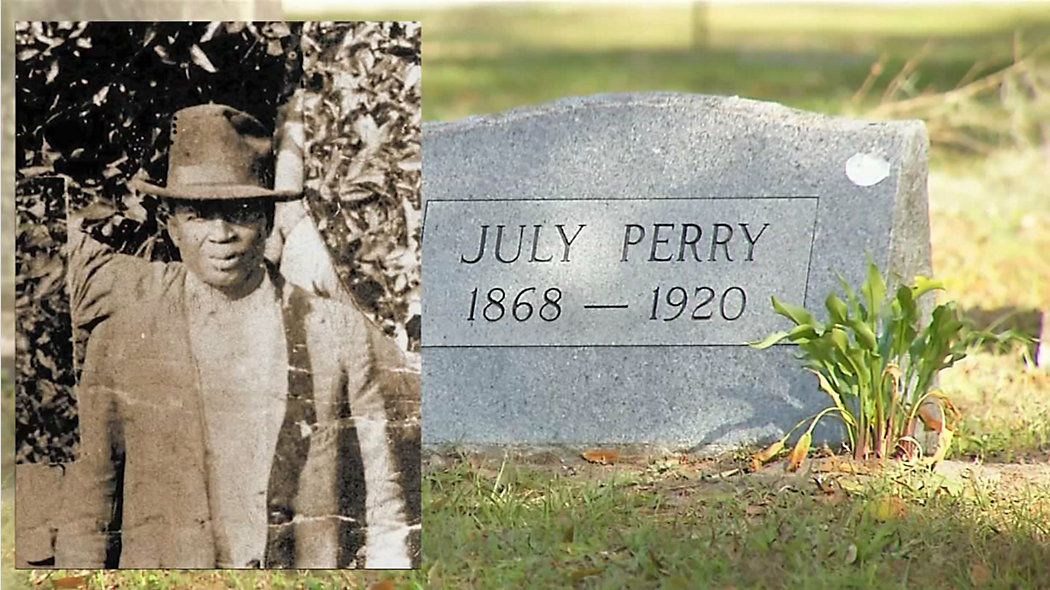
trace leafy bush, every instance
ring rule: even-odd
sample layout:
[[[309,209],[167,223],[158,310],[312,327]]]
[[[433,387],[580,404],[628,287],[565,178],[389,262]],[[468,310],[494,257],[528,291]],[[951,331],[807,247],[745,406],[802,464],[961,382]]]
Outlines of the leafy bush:
[[[303,117],[307,131],[305,151],[305,202],[333,257],[340,280],[354,295],[357,302],[406,348],[419,350],[420,191],[421,175],[420,121],[421,115],[421,29],[418,23],[384,22],[315,23],[302,24],[303,73],[304,77]]]
[[[76,381],[73,338],[68,299],[65,292],[65,259],[63,248],[66,238],[65,220],[52,218],[48,213],[65,208],[65,184],[61,179],[47,178],[18,183],[16,216],[21,230],[16,237],[16,305],[18,320],[15,347],[16,394],[15,423],[16,457],[36,462],[60,462],[70,459],[69,452],[76,443],[76,411],[72,390]]]
[[[1007,339],[1014,335],[995,336],[974,330],[963,321],[953,301],[937,305],[927,326],[920,328],[919,297],[941,288],[941,284],[920,275],[912,285],[901,285],[887,305],[887,284],[875,264],[871,262],[859,295],[840,278],[846,301],[832,292],[825,301],[829,323],[818,321],[810,311],[771,298],[775,311],[795,323],[793,330],[773,334],[752,346],[761,350],[785,340],[798,346],[805,368],[816,375],[821,390],[829,396],[833,404],[813,417],[789,454],[789,469],[798,469],[810,448],[814,426],[827,415],[837,416],[846,427],[848,447],[856,459],[897,457],[916,458],[925,452],[915,434],[920,422],[939,435],[932,461],[942,459],[951,441],[953,426],[946,417],[959,417],[950,400],[934,386],[938,373],[966,356],[968,348],[988,338]],[[784,437],[752,458],[756,468],[781,452],[793,432],[806,424],[804,420]]]

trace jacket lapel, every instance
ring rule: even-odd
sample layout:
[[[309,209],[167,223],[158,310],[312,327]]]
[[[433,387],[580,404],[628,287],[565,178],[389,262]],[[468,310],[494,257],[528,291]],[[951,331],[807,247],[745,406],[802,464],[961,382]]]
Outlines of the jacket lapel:
[[[278,437],[268,485],[267,512],[268,526],[265,568],[292,568],[296,562],[295,502],[303,472],[310,449],[311,432],[317,421],[314,403],[314,385],[311,359],[308,348],[305,318],[309,310],[309,301],[304,291],[291,288],[287,297],[283,297],[282,311],[288,360],[288,394],[285,413]],[[278,275],[273,275],[278,293],[282,293],[284,286]]]
[[[125,414],[135,423],[133,443],[142,459],[127,464],[125,475],[125,511],[124,549],[121,556],[121,567],[215,567],[216,560],[207,482],[208,454],[199,380],[190,345],[182,282],[178,280],[151,311],[152,317],[135,320],[129,325],[141,329],[141,338],[134,338],[132,329],[124,346],[136,348],[124,357],[143,359],[137,366],[113,367],[115,374],[124,374],[122,390],[126,400]],[[159,512],[164,517],[159,521],[151,519],[150,514]]]

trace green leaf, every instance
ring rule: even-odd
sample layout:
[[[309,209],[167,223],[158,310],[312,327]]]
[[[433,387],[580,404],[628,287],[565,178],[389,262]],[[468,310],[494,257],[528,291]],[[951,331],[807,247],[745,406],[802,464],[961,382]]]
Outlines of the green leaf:
[[[829,332],[829,336],[831,341],[840,352],[846,355],[849,348],[849,339],[847,334],[844,330],[837,326],[834,326]]]
[[[832,293],[826,299],[825,304],[832,322],[838,324],[844,324],[848,322],[849,312],[847,306],[839,297]]]
[[[887,287],[885,281],[876,265],[869,259],[867,278],[861,288],[865,300],[872,319],[876,319],[879,315],[884,298],[885,300]]]
[[[860,316],[860,304],[855,291],[849,284],[841,274],[837,274],[837,279],[846,297],[846,301],[849,309],[852,315],[856,316]]]
[[[855,427],[856,423],[854,418],[844,405],[841,398],[841,393],[835,388],[824,374],[818,371],[810,369],[817,376],[819,385],[822,390],[831,397],[843,420],[847,425]]]
[[[903,285],[898,288],[895,299],[900,307],[901,318],[904,322],[909,324],[913,323],[917,318],[918,313],[914,294],[911,288]]]
[[[917,277],[914,284],[898,286],[891,300],[887,300],[887,281],[870,258],[866,278],[858,293],[839,275],[845,297],[831,293],[824,302],[829,318],[826,329],[808,310],[772,299],[774,310],[794,322],[795,328],[771,336],[758,346],[768,346],[786,339],[798,345],[800,359],[805,367],[817,375],[821,390],[831,397],[835,404],[824,413],[837,412],[847,427],[851,445],[858,454],[887,453],[905,436],[916,406],[928,394],[940,371],[964,358],[972,346],[983,339],[997,341],[1004,336],[975,330],[963,320],[955,302],[947,302],[935,308],[928,324],[922,327],[918,297],[942,287],[940,283],[924,277]],[[802,448],[795,453],[796,464],[802,461]]]
[[[915,281],[912,290],[913,299],[917,299],[928,292],[935,290],[943,290],[944,288],[943,283],[924,276],[919,275],[915,277]]]
[[[760,350],[766,349],[778,343],[788,337],[789,333],[784,331],[780,331],[770,335],[762,340],[749,343],[750,347]]]
[[[808,311],[801,307],[783,303],[774,296],[771,299],[774,310],[779,314],[791,320],[797,325],[808,325],[816,327],[820,325]]]
[[[788,334],[788,338],[793,342],[799,343],[817,338],[819,338],[820,334],[813,325],[799,325],[792,329]]]
[[[858,343],[873,352],[878,350],[878,345],[875,334],[867,323],[854,319],[848,324],[853,330]]]
[[[830,370],[838,364],[834,357],[832,350],[832,345],[829,334],[825,334],[820,338],[807,342],[802,348],[805,354],[803,357],[808,359],[814,368]]]
[[[867,387],[871,385],[871,372],[872,366],[879,357],[865,350],[855,347],[850,347],[846,352],[847,357],[856,372],[859,382],[862,387]]]

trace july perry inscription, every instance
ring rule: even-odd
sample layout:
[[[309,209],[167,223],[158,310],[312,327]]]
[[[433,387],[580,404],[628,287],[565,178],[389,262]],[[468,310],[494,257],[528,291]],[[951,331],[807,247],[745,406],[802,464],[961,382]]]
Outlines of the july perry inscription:
[[[624,226],[621,262],[628,262],[630,249],[644,242],[651,243],[648,261],[653,262],[674,262],[673,249],[658,256],[657,249],[671,247],[672,235],[677,238],[676,223],[653,223],[649,240],[646,240],[646,226],[631,223]],[[526,231],[527,225],[519,225],[517,238],[513,237],[513,229],[506,232],[507,225],[498,224],[495,230],[495,238],[490,254],[499,262],[506,264],[514,263],[521,259],[522,249],[527,244]],[[690,259],[701,263],[703,259],[697,250],[697,245],[704,236],[704,228],[694,223],[681,223],[677,262],[685,262],[687,245],[691,254]],[[725,260],[732,261],[729,251],[729,244],[733,236],[734,226],[723,223],[715,223],[706,241],[710,243],[709,262],[715,262],[718,248],[722,249]],[[544,257],[537,255],[541,245],[541,233],[546,228],[541,223],[531,226],[531,254],[527,261],[533,263],[553,262],[554,255]],[[588,225],[580,223],[571,238],[567,237],[564,224],[555,224],[562,249],[561,262],[570,262],[570,246]],[[486,256],[490,224],[480,225],[480,239],[476,255],[471,260],[466,256],[461,256],[460,262],[467,264],[476,264]],[[754,246],[770,223],[764,223],[753,237],[747,223],[738,223],[747,241],[746,261],[753,261]],[[505,232],[512,234],[506,240],[508,253],[504,253]],[[513,248],[517,247],[512,257],[508,254]]]
[[[568,200],[564,199],[479,201],[428,200],[424,240],[428,254],[423,270],[429,311],[423,318],[423,346],[516,346],[741,345],[764,336],[781,325],[769,305],[770,294],[793,301],[804,300],[818,199],[811,196],[767,198],[651,199]]]

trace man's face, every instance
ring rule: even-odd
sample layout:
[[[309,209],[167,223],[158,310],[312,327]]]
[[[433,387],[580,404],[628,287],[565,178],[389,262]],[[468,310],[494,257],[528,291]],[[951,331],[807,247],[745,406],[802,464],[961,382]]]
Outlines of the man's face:
[[[267,213],[268,204],[262,199],[208,200],[201,201],[173,200],[168,225],[169,233],[187,268],[206,284],[224,291],[237,291],[259,273],[263,258],[264,243],[270,228]]]

